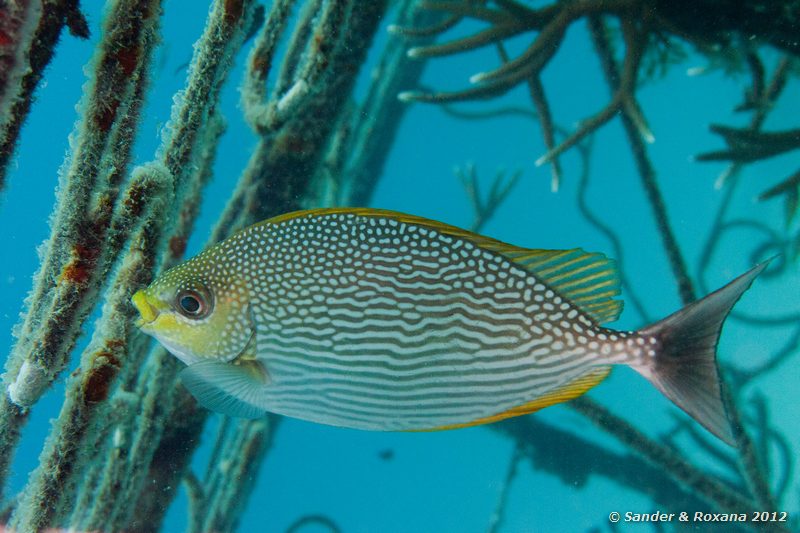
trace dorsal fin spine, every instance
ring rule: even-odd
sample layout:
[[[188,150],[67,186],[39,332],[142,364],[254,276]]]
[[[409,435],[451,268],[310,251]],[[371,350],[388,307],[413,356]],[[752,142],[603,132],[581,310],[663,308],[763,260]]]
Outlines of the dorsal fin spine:
[[[568,281],[563,283],[557,283],[558,287],[562,290],[575,288],[578,289],[584,286],[591,286],[597,288],[601,288],[607,285],[601,285],[598,280],[608,276],[608,272],[599,272],[589,276],[581,277],[572,281]],[[607,282],[602,282],[607,284],[609,283],[613,285],[616,281],[612,278],[608,278]]]
[[[552,282],[556,282],[560,280],[565,278],[569,278],[586,271],[595,268],[599,268],[598,264],[589,264],[571,271],[566,272],[557,276],[551,276],[547,278]],[[607,269],[603,269],[596,274],[598,275],[607,273]]]
[[[607,291],[600,293],[593,293],[594,287],[590,287],[590,288],[582,292],[578,293],[572,293],[580,295],[576,298],[572,297],[572,301],[597,300],[603,298],[611,298],[619,293],[617,290],[613,290]]]
[[[574,272],[574,270],[570,270],[569,267],[574,264],[586,260],[582,257],[578,257],[572,260],[557,264],[551,267],[543,269],[536,269],[541,275],[549,277],[549,274],[562,270],[566,270],[568,272]]]

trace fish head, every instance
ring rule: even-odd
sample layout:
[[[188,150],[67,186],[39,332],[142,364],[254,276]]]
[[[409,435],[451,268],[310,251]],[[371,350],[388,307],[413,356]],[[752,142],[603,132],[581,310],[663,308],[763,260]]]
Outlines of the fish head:
[[[132,302],[141,315],[136,324],[143,332],[156,338],[163,346],[187,365],[209,359],[224,362],[231,361],[243,353],[254,332],[246,286],[238,276],[218,264],[209,267],[202,254],[167,271],[146,288],[138,291],[132,296]]]

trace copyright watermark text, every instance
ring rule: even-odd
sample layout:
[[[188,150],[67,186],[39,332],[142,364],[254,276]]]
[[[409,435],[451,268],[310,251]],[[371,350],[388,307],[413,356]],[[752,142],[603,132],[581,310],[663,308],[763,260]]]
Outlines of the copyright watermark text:
[[[611,523],[624,522],[690,522],[694,523],[707,522],[787,522],[789,518],[788,512],[763,512],[741,513],[724,513],[690,512],[667,513],[658,511],[650,513],[621,512],[611,511],[608,518]]]

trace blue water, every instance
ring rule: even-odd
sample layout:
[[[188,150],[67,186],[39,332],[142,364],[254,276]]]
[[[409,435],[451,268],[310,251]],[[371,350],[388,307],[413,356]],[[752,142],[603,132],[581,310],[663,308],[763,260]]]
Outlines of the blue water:
[[[281,532],[304,514],[326,514],[346,532],[485,531],[491,520],[513,450],[512,440],[486,428],[419,434],[368,433],[287,420],[280,425],[239,530]],[[573,151],[562,157],[564,175],[560,191],[551,193],[549,168],[535,168],[534,161],[545,151],[538,125],[528,118],[511,116],[477,121],[456,120],[433,105],[413,105],[406,116],[371,205],[416,214],[460,226],[470,226],[471,206],[452,169],[474,162],[485,190],[499,169],[524,173],[512,194],[482,231],[489,236],[527,248],[583,248],[615,256],[610,241],[575,209],[581,161]],[[91,24],[92,40],[84,42],[65,35],[36,98],[0,206],[0,352],[7,352],[13,341],[11,334],[38,263],[36,248],[47,236],[58,172],[66,152],[85,76],[83,72],[100,32],[102,2],[81,2]],[[638,97],[656,139],[648,148],[676,236],[693,276],[697,276],[697,261],[724,193],[713,186],[724,165],[692,162],[693,154],[723,148],[722,140],[709,132],[709,123],[745,126],[750,116],[732,112],[748,82],[747,76],[729,77],[720,71],[689,77],[686,69],[707,64],[701,56],[692,55],[662,78],[645,85]],[[620,238],[625,252],[624,270],[651,319],[660,318],[681,307],[674,280],[619,121],[614,120],[595,137],[587,202]],[[502,532],[608,530],[609,511],[654,511],[656,506],[645,496],[596,475],[576,487],[523,460],[510,488]],[[166,2],[161,46],[136,147],[137,163],[151,161],[175,94],[183,85],[186,71],[174,71],[191,57],[191,46],[203,30],[206,2],[174,0]],[[556,121],[568,129],[602,107],[610,96],[582,24],[575,25],[543,77]],[[228,123],[189,254],[199,251],[256,142],[241,118],[238,89],[243,57],[239,57],[223,94],[222,108]],[[636,373],[621,367],[589,395],[651,436],[658,436],[683,415]],[[758,202],[756,196],[797,169],[797,152],[746,167],[729,215],[755,219],[784,232],[782,201]],[[745,414],[756,391],[768,397],[772,425],[785,435],[795,454],[800,447],[799,357],[795,357],[748,389],[740,402]],[[722,361],[747,369],[766,359],[788,341],[793,327],[758,327],[734,319],[727,321],[718,353]],[[772,316],[797,309],[800,280],[796,263],[778,276],[759,280],[736,307],[750,314]],[[740,230],[724,237],[705,276],[708,290],[715,289],[748,268],[760,235]],[[491,49],[428,63],[424,86],[454,90],[467,86],[469,76],[497,65],[496,53]],[[20,489],[36,460],[50,418],[58,413],[59,386],[35,409],[14,467],[13,488]],[[569,409],[557,405],[534,415],[618,452],[624,448]],[[797,127],[800,83],[793,79],[766,124],[767,131]],[[497,100],[464,105],[462,109],[482,110],[508,106],[532,107],[522,87]],[[186,499],[182,490],[165,523],[165,531],[181,531],[186,523]],[[629,305],[614,327],[631,329],[644,325],[645,319]],[[701,467],[716,468],[712,461],[685,439],[683,453]],[[796,473],[781,509],[798,513],[798,481]],[[373,63],[387,37],[384,23],[370,57]],[[206,441],[213,439],[216,417],[205,431]],[[764,56],[771,69],[778,55],[768,51]],[[362,75],[357,94],[362,95],[369,77]],[[464,23],[453,35],[476,29]],[[514,51],[527,42],[521,38],[510,45]]]

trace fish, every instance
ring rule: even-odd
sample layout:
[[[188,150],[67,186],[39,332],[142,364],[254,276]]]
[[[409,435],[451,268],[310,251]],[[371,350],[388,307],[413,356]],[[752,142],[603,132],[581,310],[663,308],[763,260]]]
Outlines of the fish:
[[[269,412],[323,424],[375,431],[428,431],[475,426],[525,414],[578,397],[603,381],[614,366],[627,365],[642,375],[678,407],[727,444],[735,443],[724,405],[716,355],[722,324],[733,306],[768,264],[761,263],[720,289],[653,324],[633,332],[605,327],[622,312],[619,277],[614,260],[579,248],[556,250],[518,247],[433,220],[392,211],[366,208],[330,208],[293,212],[251,225],[162,274],[131,298],[140,316],[136,324],[187,366],[179,374],[184,385],[204,407],[232,417],[258,418]]]

